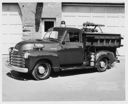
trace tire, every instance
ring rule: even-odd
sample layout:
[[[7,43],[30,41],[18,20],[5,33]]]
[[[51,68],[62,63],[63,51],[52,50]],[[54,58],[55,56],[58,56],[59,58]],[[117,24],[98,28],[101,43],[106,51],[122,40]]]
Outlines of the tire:
[[[114,65],[112,65],[115,60],[115,57],[113,52],[107,51],[100,51],[96,54],[96,58],[97,62],[102,58],[105,57],[107,59],[108,63],[107,62],[108,66],[107,64],[107,69],[112,69],[110,68]],[[97,65],[97,67],[98,67],[98,66]]]
[[[108,58],[104,57],[99,57],[97,61],[96,66],[98,72],[102,72],[106,71],[109,65],[109,61]]]
[[[35,80],[43,80],[49,78],[51,71],[51,66],[48,62],[44,61],[39,62],[37,63],[32,71],[32,75]]]

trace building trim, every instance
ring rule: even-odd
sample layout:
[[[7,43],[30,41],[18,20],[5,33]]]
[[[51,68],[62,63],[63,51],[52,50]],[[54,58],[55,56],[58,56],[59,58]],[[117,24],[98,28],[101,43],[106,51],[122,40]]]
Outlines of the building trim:
[[[84,6],[82,5],[87,6],[95,6],[93,5],[98,6],[102,6],[100,7],[107,6],[116,6],[116,7],[120,6],[124,6],[126,4],[122,3],[95,3],[87,2],[89,3],[82,2],[84,3],[80,2],[62,2],[62,6],[78,6],[76,5]]]

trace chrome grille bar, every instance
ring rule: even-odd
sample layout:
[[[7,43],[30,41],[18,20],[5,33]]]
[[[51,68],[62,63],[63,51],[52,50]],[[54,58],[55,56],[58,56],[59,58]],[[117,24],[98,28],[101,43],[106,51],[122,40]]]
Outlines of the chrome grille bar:
[[[10,64],[14,66],[23,67],[25,67],[25,59],[23,58],[23,54],[18,54],[20,53],[14,51],[9,53],[9,59],[10,57],[9,61],[10,59]]]

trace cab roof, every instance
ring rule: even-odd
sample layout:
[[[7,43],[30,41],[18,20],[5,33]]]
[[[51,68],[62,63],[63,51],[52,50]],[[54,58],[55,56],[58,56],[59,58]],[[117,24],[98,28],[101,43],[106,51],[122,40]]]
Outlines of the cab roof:
[[[62,31],[69,30],[79,30],[80,32],[80,29],[71,27],[54,27],[51,29],[58,30],[64,30]]]

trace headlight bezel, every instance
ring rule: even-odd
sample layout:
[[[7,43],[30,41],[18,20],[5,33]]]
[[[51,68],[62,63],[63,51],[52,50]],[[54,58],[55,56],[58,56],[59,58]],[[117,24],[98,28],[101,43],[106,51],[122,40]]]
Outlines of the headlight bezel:
[[[9,53],[12,52],[12,51],[14,48],[15,47],[11,47],[8,49]]]

